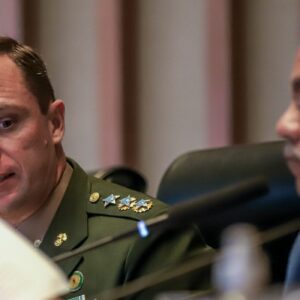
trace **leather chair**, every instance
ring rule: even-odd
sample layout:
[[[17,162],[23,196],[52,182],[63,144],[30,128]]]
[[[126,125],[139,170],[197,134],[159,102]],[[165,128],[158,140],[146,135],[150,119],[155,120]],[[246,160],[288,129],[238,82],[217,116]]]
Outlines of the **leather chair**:
[[[227,209],[212,218],[211,222],[207,224],[205,228],[200,228],[208,244],[217,249],[221,234],[224,228],[233,223],[245,222],[253,224],[260,230],[269,229],[275,226],[300,216],[300,199],[296,194],[293,177],[286,166],[283,156],[283,141],[270,142],[194,151],[182,155],[173,161],[163,176],[156,196],[167,203],[172,204],[197,196],[201,196],[245,179],[249,179],[261,175],[267,178],[269,191],[266,195],[258,197],[244,204],[239,205],[231,209]],[[272,275],[272,282],[280,282],[284,280],[288,254],[295,237],[295,233],[269,243],[264,247],[270,258]]]
[[[111,167],[88,172],[89,174],[101,179],[109,181],[126,187],[131,189],[145,193],[147,189],[147,182],[144,175],[143,175],[139,172],[131,168],[123,166],[113,166],[115,167]]]

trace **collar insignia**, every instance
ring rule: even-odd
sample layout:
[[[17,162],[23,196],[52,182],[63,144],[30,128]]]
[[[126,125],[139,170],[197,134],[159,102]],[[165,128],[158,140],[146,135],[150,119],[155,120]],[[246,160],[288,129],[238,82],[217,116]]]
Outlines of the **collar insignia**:
[[[131,208],[133,204],[133,200],[134,201],[137,199],[133,197],[132,198],[129,194],[127,197],[123,198],[120,200],[119,201],[118,206],[117,204],[118,209],[123,211],[127,210]]]
[[[120,196],[121,195],[116,195],[112,194],[107,197],[103,199],[102,200],[102,201],[104,205],[104,207],[106,207],[110,205],[116,205],[116,198],[117,200]]]
[[[148,199],[142,199],[136,202],[137,201],[135,201],[132,206],[133,211],[140,213],[148,211],[153,205],[153,204],[152,200]]]
[[[54,240],[54,245],[57,247],[61,246],[65,241],[67,241],[68,238],[66,233],[61,233],[59,234],[58,234],[55,241]]]
[[[97,192],[95,192],[91,194],[89,200],[91,203],[95,203],[98,202],[99,198],[100,198],[100,194]]]

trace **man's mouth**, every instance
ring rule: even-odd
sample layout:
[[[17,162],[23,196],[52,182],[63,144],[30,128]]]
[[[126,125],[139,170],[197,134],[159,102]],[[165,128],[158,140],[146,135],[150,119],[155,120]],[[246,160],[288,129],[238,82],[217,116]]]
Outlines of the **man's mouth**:
[[[284,155],[285,159],[289,160],[290,159],[295,160],[299,160],[300,162],[300,149],[296,148],[296,147],[289,143],[287,143],[284,148]]]
[[[1,175],[0,176],[0,182],[2,182],[7,179],[15,175],[13,174],[15,173],[7,173],[9,174]]]

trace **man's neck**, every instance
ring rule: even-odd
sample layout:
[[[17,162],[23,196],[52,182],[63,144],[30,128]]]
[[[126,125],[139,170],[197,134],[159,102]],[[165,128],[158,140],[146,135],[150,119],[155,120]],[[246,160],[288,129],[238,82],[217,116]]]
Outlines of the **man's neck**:
[[[61,178],[63,174],[67,164],[65,155],[62,152],[62,154],[57,162],[52,182],[42,194],[42,195],[36,203],[39,204],[32,207],[26,207],[26,202],[24,207],[21,207],[13,211],[6,215],[0,215],[2,219],[11,225],[16,228],[19,227],[22,223],[33,215],[38,211],[49,201],[51,194],[56,187]]]
[[[33,242],[36,241],[40,244],[51,222],[54,217],[57,210],[63,198],[71,177],[73,170],[71,166],[68,163],[58,183],[55,188],[51,193],[47,202],[37,211],[28,218],[21,223],[17,228],[23,235]]]

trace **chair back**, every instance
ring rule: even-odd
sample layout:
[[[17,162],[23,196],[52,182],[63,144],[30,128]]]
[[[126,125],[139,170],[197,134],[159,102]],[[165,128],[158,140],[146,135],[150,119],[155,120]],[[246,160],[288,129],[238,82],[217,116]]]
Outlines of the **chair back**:
[[[114,166],[108,168],[100,169],[88,172],[89,174],[101,179],[114,183],[118,184],[131,189],[141,192],[145,193],[147,190],[147,182],[145,176],[143,175],[139,172],[129,167],[123,166]]]
[[[193,151],[182,155],[173,161],[163,176],[158,190],[157,197],[171,205],[191,198],[196,196],[200,196],[246,179],[263,176],[267,179],[269,191],[266,195],[261,196],[231,209],[227,209],[212,218],[201,230],[208,244],[214,247],[218,247],[221,234],[224,228],[234,223],[246,222],[253,224],[259,229],[268,229],[297,217],[300,217],[300,199],[296,193],[294,179],[287,167],[283,155],[283,141],[278,141],[254,144],[233,146],[213,149]],[[277,265],[275,279],[282,280],[284,276],[287,257],[295,235],[290,235],[267,246],[273,265]]]

